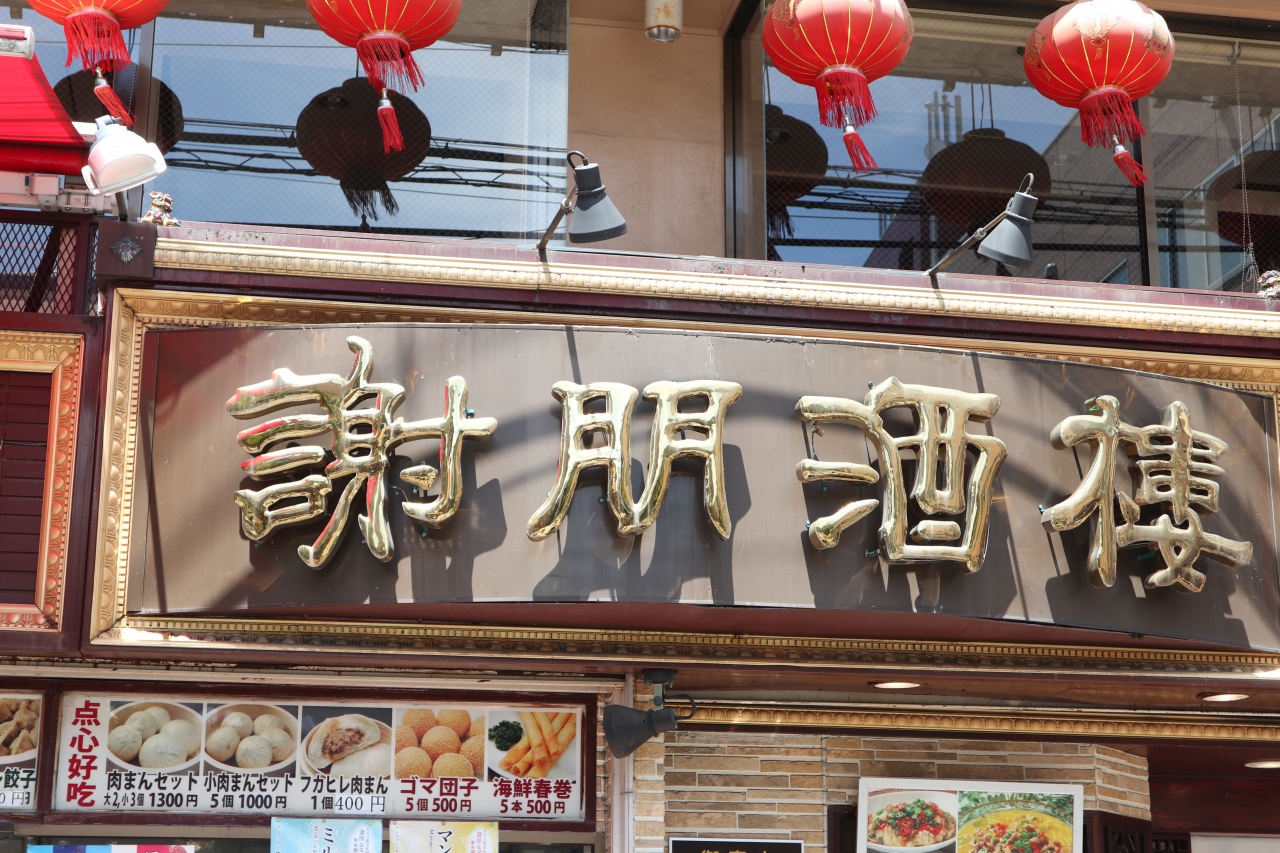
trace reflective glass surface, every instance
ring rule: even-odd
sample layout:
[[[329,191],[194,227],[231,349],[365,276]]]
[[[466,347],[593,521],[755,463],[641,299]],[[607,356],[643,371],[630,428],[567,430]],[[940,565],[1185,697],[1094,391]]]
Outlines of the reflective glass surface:
[[[450,34],[413,54],[425,79],[419,90],[390,94],[404,139],[404,152],[385,152],[377,108],[380,93],[369,86],[354,51],[323,34],[302,4],[283,0],[173,0],[154,24],[124,33],[138,63],[111,82],[138,116],[138,128],[165,150],[169,170],[145,188],[173,195],[175,216],[185,220],[383,231],[404,234],[520,238],[542,232],[565,193],[568,79],[567,0],[468,0]],[[24,8],[21,22],[36,28],[39,59],[53,83],[79,68],[64,69],[65,45],[61,27]],[[101,110],[92,96],[92,75],[81,71],[58,91],[76,120],[89,120]],[[130,208],[144,209],[142,194],[134,194]],[[149,67],[156,85],[147,88]]]
[[[910,52],[897,70],[870,85],[879,116],[859,130],[877,165],[868,175],[854,172],[839,129],[820,126],[815,91],[789,79],[762,58],[765,183],[767,222],[744,224],[765,232],[758,255],[791,261],[925,271],[998,213],[1026,173],[1035,174],[1034,257],[1026,266],[1010,269],[966,251],[947,270],[1175,287],[1255,290],[1257,272],[1245,272],[1252,260],[1263,271],[1280,267],[1280,162],[1273,94],[1280,85],[1280,41],[1280,27],[1170,19],[1177,48],[1172,72],[1153,94],[1134,104],[1150,133],[1130,149],[1150,171],[1151,180],[1142,191],[1131,186],[1114,163],[1111,148],[1088,148],[1081,139],[1079,114],[1038,94],[1022,69],[1025,40],[1041,15],[1035,7],[918,1],[910,4],[916,28]],[[749,87],[743,87],[739,113],[750,114]],[[758,44],[763,20],[757,18],[748,39]]]

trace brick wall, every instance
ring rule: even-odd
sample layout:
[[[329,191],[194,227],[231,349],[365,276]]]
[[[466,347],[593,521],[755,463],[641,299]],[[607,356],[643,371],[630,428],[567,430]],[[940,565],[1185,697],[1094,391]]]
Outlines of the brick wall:
[[[633,754],[634,764],[635,807],[634,853],[666,853],[665,828],[667,796],[665,789],[666,745],[663,740],[654,740],[645,744]],[[652,694],[637,684],[635,699],[635,707],[647,710],[651,707]]]
[[[1084,807],[1149,820],[1150,810],[1146,758],[1111,748],[1089,744],[1040,743],[933,738],[915,739],[821,735],[728,733],[683,731],[666,734],[665,741],[645,745],[636,764],[636,788],[647,796],[645,818],[637,804],[636,851],[658,852],[662,841],[655,827],[662,820],[667,837],[733,837],[801,840],[814,851],[826,849],[826,807],[856,802],[860,776],[1083,784],[1085,792]],[[665,799],[655,792],[661,784]]]

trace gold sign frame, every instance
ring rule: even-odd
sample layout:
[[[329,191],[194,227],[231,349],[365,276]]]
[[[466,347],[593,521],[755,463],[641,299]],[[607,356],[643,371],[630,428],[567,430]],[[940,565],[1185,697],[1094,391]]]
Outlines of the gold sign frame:
[[[956,348],[1123,368],[1212,383],[1272,395],[1280,419],[1280,362],[1264,360],[944,337],[770,327],[470,309],[393,306],[314,300],[171,292],[122,288],[114,292],[96,554],[89,641],[99,647],[232,651],[250,649],[280,653],[325,651],[419,659],[515,657],[535,667],[549,661],[606,663],[615,666],[693,663],[732,659],[736,665],[931,671],[943,666],[956,673],[1069,673],[1120,676],[1141,673],[1204,679],[1233,679],[1280,671],[1280,655],[1257,652],[1222,652],[1021,644],[875,640],[596,629],[569,629],[379,622],[129,615],[126,610],[143,337],[148,330],[177,327],[439,322],[528,324],[569,323],[588,325],[746,332]]]
[[[69,535],[80,408],[84,343],[83,335],[26,331],[0,331],[0,370],[51,374],[51,392],[36,588],[31,604],[0,604],[0,630],[58,632],[62,627],[66,585]]]

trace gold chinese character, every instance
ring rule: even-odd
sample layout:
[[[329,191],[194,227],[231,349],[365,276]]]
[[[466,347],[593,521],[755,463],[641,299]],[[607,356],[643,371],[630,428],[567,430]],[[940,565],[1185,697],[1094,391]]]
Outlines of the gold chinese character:
[[[1209,513],[1218,511],[1219,484],[1208,478],[1222,475],[1225,471],[1215,463],[1229,445],[1210,434],[1192,430],[1186,405],[1177,401],[1165,408],[1161,424],[1138,428],[1121,421],[1116,397],[1101,396],[1085,402],[1086,409],[1099,414],[1068,416],[1051,433],[1052,444],[1060,449],[1087,441],[1095,446],[1094,461],[1074,493],[1060,503],[1042,512],[1042,523],[1056,531],[1073,529],[1095,514],[1087,565],[1093,585],[1102,588],[1114,586],[1117,574],[1117,548],[1144,543],[1155,544],[1166,567],[1147,576],[1145,584],[1152,588],[1178,584],[1194,593],[1203,589],[1206,577],[1192,566],[1203,553],[1230,567],[1239,567],[1252,559],[1252,544],[1205,533],[1196,506]],[[1118,445],[1123,445],[1128,455],[1139,458],[1131,464],[1136,478],[1133,498],[1116,490],[1114,471]],[[1172,507],[1149,524],[1140,525],[1140,507],[1165,505]],[[1125,521],[1116,525],[1116,502]]]
[[[705,459],[703,496],[705,509],[719,536],[727,539],[732,529],[725,494],[722,455],[722,428],[727,409],[742,396],[739,383],[703,380],[686,382],[655,381],[644,388],[644,397],[656,403],[645,484],[639,501],[633,500],[630,482],[630,438],[632,411],[639,394],[633,386],[604,382],[583,385],[570,382],[555,382],[553,394],[563,406],[561,452],[557,478],[545,501],[528,522],[528,536],[536,542],[555,533],[567,513],[581,472],[594,466],[607,469],[607,503],[617,521],[619,534],[630,536],[642,532],[654,523],[661,509],[669,483],[672,462],[683,455]],[[707,401],[703,412],[680,412],[681,401],[697,398]],[[604,412],[587,413],[587,404],[604,399]],[[605,445],[591,448],[591,434],[602,433]],[[700,434],[696,437],[684,437],[684,429]]]
[[[998,395],[902,384],[893,376],[868,392],[863,403],[843,398],[805,396],[797,403],[797,415],[808,424],[845,423],[862,429],[877,447],[881,473],[864,464],[802,460],[796,473],[802,482],[835,481],[869,484],[885,477],[885,504],[880,531],[880,548],[889,562],[956,561],[970,573],[979,570],[985,554],[993,483],[1007,454],[1006,445],[997,438],[967,432],[969,421],[983,423],[994,417],[1001,405]],[[809,528],[809,539],[816,548],[834,548],[843,531],[876,508],[880,501],[869,499],[849,503],[838,512],[814,521]],[[923,519],[909,531],[914,544],[907,544],[908,505],[902,458],[904,448],[915,453],[915,478],[910,497],[925,515],[964,515],[965,527],[949,519]],[[915,418],[915,433],[899,437],[888,434],[880,414],[886,410],[899,407],[908,408]],[[964,473],[969,450],[977,454],[966,487]]]
[[[321,474],[310,474],[295,481],[271,484],[260,490],[238,490],[233,497],[241,509],[242,531],[253,541],[265,540],[277,527],[304,522],[322,515],[334,481],[350,476],[323,531],[312,545],[299,546],[299,555],[308,566],[319,569],[332,557],[345,532],[351,505],[363,486],[367,513],[357,518],[372,555],[387,562],[395,555],[386,509],[387,489],[385,479],[392,451],[403,442],[440,437],[441,473],[429,465],[410,466],[400,477],[425,491],[440,477],[440,496],[429,502],[403,502],[403,510],[410,517],[436,527],[456,512],[461,498],[460,457],[463,438],[491,436],[498,423],[492,418],[472,418],[466,408],[467,388],[462,376],[447,380],[444,417],[417,421],[391,420],[406,394],[399,384],[369,382],[373,366],[371,344],[355,335],[346,339],[356,358],[349,377],[332,374],[298,376],[286,367],[274,371],[270,380],[238,389],[226,405],[233,418],[251,418],[279,408],[314,403],[325,413],[285,415],[239,432],[239,444],[255,457],[242,463],[243,471],[258,481],[323,464],[328,455],[322,446],[312,445],[267,449],[282,442],[333,432],[332,459]],[[372,405],[356,406],[372,397]]]

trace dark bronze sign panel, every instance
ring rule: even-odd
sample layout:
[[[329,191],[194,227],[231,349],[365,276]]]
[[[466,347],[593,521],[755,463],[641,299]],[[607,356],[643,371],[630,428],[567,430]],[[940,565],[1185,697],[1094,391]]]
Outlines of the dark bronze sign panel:
[[[672,838],[669,842],[669,853],[803,853],[804,843],[800,841],[783,840],[717,839],[683,838]]]
[[[452,325],[174,330],[149,333],[144,367],[138,533],[133,541],[130,611],[148,613],[343,605],[358,619],[364,604],[469,601],[561,602],[618,601],[941,613],[1096,628],[1280,650],[1274,402],[1268,397],[1123,370],[923,348],[759,336],[618,329]],[[324,481],[325,466],[285,470],[276,480],[248,477],[241,463],[296,465],[310,446],[333,448],[332,432],[280,441],[277,457],[253,457],[236,434],[270,429],[274,418],[323,413],[317,405],[266,411],[260,401],[331,373],[330,382],[352,381],[352,336],[363,340],[372,363],[362,382],[403,387],[401,443],[388,452],[381,514],[365,508],[375,476],[353,489],[344,525],[329,517],[345,492],[344,480]],[[627,386],[639,393],[630,422],[630,492],[607,485],[603,467],[585,468],[556,516],[563,420],[574,404],[577,420],[609,421],[601,405],[626,399]],[[1092,463],[1111,410],[1116,502],[1108,494],[1113,565],[1090,554],[1098,512],[1086,501],[1089,483],[1109,482]],[[264,537],[263,487],[283,481],[311,482],[309,496],[282,499],[274,510],[299,513],[314,499],[317,517],[276,526]],[[654,422],[668,422],[672,474],[655,517],[650,437]],[[1165,570],[1186,543],[1176,530],[1201,529],[1200,592]],[[678,396],[695,379],[717,396],[719,445],[693,424],[710,399]],[[607,455],[608,429],[571,442],[564,463]],[[935,477],[916,476],[921,445],[900,438],[932,429],[928,455]],[[959,547],[980,519],[987,509],[985,555]],[[887,470],[875,436],[900,446],[901,471]],[[467,424],[443,462],[436,437]],[[591,401],[588,383],[620,383]],[[897,509],[889,492],[895,477],[906,489]],[[461,494],[455,506],[434,499],[443,488]],[[984,467],[997,469],[986,495],[979,486]],[[834,409],[854,411],[855,420],[831,421]],[[1065,443],[1055,448],[1050,435],[1063,422]],[[796,415],[800,399],[818,434]],[[885,532],[896,517],[900,542]],[[1146,464],[1135,483],[1130,465]]]

